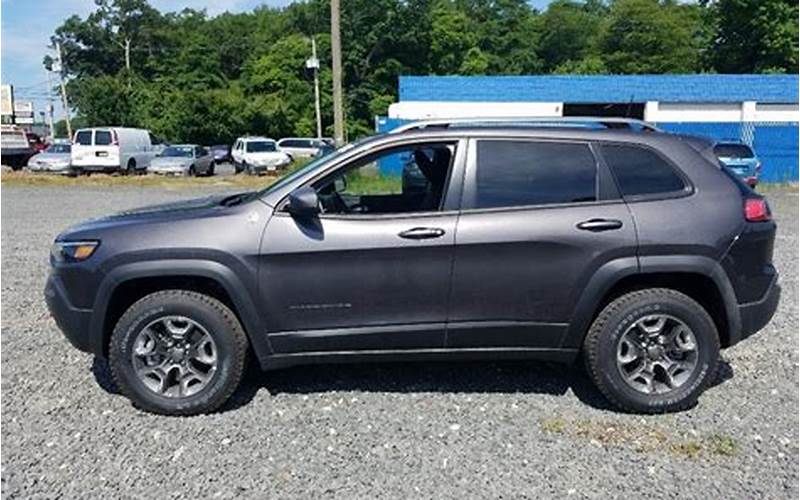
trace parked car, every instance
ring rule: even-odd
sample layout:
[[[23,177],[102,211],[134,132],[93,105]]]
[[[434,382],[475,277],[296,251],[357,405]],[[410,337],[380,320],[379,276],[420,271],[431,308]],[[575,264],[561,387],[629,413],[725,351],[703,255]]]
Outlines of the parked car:
[[[56,237],[44,296],[57,323],[75,347],[107,359],[119,390],[144,410],[181,416],[211,411],[223,404],[239,385],[250,352],[265,370],[306,363],[377,360],[436,360],[481,358],[539,359],[572,362],[582,356],[591,380],[614,405],[627,411],[656,413],[688,409],[716,376],[720,350],[737,344],[762,328],[775,313],[781,292],[772,257],[776,228],[766,200],[717,163],[710,143],[654,131],[544,126],[477,126],[468,122],[440,127],[414,126],[349,145],[294,172],[262,190],[149,207],[78,224]],[[425,191],[403,192],[401,175],[390,169],[402,159],[414,161],[427,180]]]
[[[112,127],[83,128],[78,130],[74,134],[71,156],[73,168],[80,172],[120,172],[124,174],[144,173],[155,153],[148,131],[143,129]]]
[[[185,144],[183,145],[175,145],[166,147],[157,157],[152,160],[150,165],[147,170],[150,173],[168,175],[185,175],[189,176],[202,175],[213,176],[215,169],[215,163],[214,158],[210,151],[206,148],[195,144]]]
[[[25,166],[28,160],[36,152],[29,143],[25,131],[17,126],[9,125],[3,125],[0,129],[0,135],[2,139],[2,146],[0,149],[0,153],[2,164],[9,166],[14,170],[18,170]]]
[[[48,145],[38,134],[31,132],[26,132],[26,136],[32,150],[36,153],[42,152],[47,149]]]
[[[231,153],[235,169],[237,173],[244,171],[250,174],[261,174],[278,170],[289,165],[292,161],[291,157],[284,152],[279,150],[277,145],[274,140],[262,137],[243,137],[236,140]]]
[[[56,142],[48,147],[45,151],[34,155],[27,161],[27,169],[32,172],[41,173],[50,173],[64,175],[73,175],[74,171],[71,167],[71,144]]]
[[[232,161],[231,154],[231,146],[222,144],[223,145],[214,145],[210,147],[210,149],[216,163],[224,163]]]
[[[719,142],[714,145],[714,153],[721,162],[744,180],[750,187],[755,187],[758,183],[758,179],[761,172],[761,163],[754,151],[749,145],[738,142]]]
[[[319,147],[315,156],[317,158],[333,153],[336,149],[333,145],[323,142],[323,144]]]
[[[279,149],[293,158],[309,158],[317,156],[317,155],[322,147],[329,145],[320,139],[312,138],[283,138],[277,142]]]

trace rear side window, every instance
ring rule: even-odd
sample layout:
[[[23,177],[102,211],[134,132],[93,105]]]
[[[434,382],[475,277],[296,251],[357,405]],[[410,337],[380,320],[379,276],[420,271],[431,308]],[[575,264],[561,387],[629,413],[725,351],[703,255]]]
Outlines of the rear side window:
[[[112,141],[111,140],[111,131],[99,131],[99,130],[95,132],[95,145],[100,146],[110,145]]]
[[[623,196],[649,195],[663,193],[671,193],[684,190],[685,184],[669,163],[653,151],[641,147],[624,145],[601,145],[600,148],[604,158],[615,176]]]
[[[78,131],[76,135],[76,143],[84,146],[88,146],[92,144],[92,130],[84,130],[82,131]]]
[[[595,159],[588,145],[567,143],[515,141],[496,141],[482,140],[477,143],[477,168],[474,197],[470,208],[488,208],[583,202],[597,201],[597,171]]]

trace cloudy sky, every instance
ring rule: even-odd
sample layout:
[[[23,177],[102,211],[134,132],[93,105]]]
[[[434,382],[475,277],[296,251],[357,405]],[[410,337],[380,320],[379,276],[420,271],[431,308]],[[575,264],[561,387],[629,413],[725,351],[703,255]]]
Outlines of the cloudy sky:
[[[49,38],[57,27],[69,16],[75,14],[85,18],[94,8],[94,0],[1,0],[2,14],[0,81],[14,85],[16,100],[33,101],[36,112],[46,110],[48,90],[47,74],[42,65],[42,59],[48,52]],[[211,16],[227,11],[234,12],[248,11],[259,5],[284,6],[292,0],[150,0],[150,4],[162,11],[179,11],[185,8],[204,9]],[[546,6],[549,0],[532,0],[531,4],[538,7]],[[56,106],[56,113],[60,113],[60,106]]]

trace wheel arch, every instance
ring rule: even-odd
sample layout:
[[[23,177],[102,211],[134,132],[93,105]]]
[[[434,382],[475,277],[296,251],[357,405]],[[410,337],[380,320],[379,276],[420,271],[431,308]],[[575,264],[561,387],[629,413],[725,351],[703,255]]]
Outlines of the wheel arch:
[[[97,292],[90,324],[91,351],[102,358],[107,356],[110,337],[117,320],[128,307],[141,298],[156,291],[167,289],[178,289],[191,290],[209,295],[219,300],[231,309],[240,321],[254,352],[261,362],[271,351],[261,320],[244,284],[230,269],[217,262],[192,260],[170,260],[135,263],[117,267],[105,277]]]
[[[708,257],[692,255],[676,255],[672,256],[646,256],[638,258],[638,265],[627,258],[609,262],[600,268],[590,280],[577,301],[574,315],[562,343],[561,348],[580,348],[587,332],[593,321],[606,305],[621,295],[638,289],[658,287],[674,289],[691,297],[707,310],[714,321],[723,347],[735,344],[741,335],[741,322],[735,294],[726,274],[718,262]]]

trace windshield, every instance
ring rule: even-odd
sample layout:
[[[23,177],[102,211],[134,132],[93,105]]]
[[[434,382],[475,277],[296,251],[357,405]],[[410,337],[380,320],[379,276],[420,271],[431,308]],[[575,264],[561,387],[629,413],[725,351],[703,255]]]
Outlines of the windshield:
[[[717,157],[722,158],[748,159],[754,157],[752,150],[747,145],[739,144],[719,144],[714,147],[714,151]]]
[[[47,148],[46,153],[71,153],[71,146],[67,144],[53,144]]]
[[[272,152],[276,151],[276,145],[274,142],[266,141],[256,141],[252,142],[246,142],[246,152]]]
[[[191,158],[193,155],[193,146],[171,146],[164,149],[160,155],[160,156],[165,157],[184,157]]]

